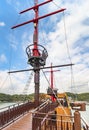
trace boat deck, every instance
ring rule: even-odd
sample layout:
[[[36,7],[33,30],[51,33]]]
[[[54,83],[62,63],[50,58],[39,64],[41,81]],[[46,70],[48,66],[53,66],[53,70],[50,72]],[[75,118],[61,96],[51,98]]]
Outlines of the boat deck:
[[[30,112],[28,113],[16,121],[12,124],[3,129],[4,130],[31,130],[32,128],[32,113]]]

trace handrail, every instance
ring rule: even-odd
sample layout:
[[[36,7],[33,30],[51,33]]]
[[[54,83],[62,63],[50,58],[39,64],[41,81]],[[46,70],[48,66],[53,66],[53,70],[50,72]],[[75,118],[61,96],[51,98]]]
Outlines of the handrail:
[[[21,102],[19,103],[15,103],[11,105],[1,108],[0,109],[0,113],[3,109],[3,111],[11,108],[15,106],[17,106],[25,103]]]
[[[58,130],[60,129],[63,130],[69,130],[68,128],[69,126],[70,130],[74,130],[74,120],[73,122],[72,118],[75,118],[72,116],[68,116],[64,115],[66,116],[59,115],[60,119],[53,118],[55,117],[55,114],[49,113],[51,112],[46,113],[42,113],[38,112],[37,114],[38,115],[34,117],[34,125],[33,130],[35,130],[37,128],[40,130],[45,128],[46,130],[46,126],[48,129],[48,126],[50,130],[52,129],[56,129],[58,127]],[[69,120],[65,120],[65,118],[69,118],[67,119],[71,118],[71,121]],[[58,123],[58,126],[57,125]]]
[[[34,109],[33,113],[35,113],[35,111],[40,110],[43,106],[44,108],[46,104],[47,105],[50,101],[49,98],[47,101],[43,103],[35,109]]]
[[[82,125],[84,129],[85,130],[89,130],[89,126],[83,118],[81,116]]]
[[[11,123],[12,123],[19,118],[28,112],[30,112],[28,111],[34,108],[34,102],[26,102],[18,104],[16,106],[14,105],[10,105],[14,107],[6,107],[4,108],[9,108],[5,110],[0,112],[0,128],[4,128],[5,127]]]

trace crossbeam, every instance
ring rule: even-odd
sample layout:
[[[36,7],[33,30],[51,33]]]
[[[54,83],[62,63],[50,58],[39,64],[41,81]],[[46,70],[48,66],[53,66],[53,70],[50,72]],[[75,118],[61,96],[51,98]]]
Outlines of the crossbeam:
[[[50,13],[39,17],[35,19],[30,20],[26,22],[24,22],[20,24],[16,25],[11,28],[12,29],[22,26],[26,24],[28,24],[32,22],[34,23],[34,22],[44,18],[49,16],[52,15],[53,15],[57,13],[62,12],[67,9],[64,9],[66,8],[58,10],[54,12],[52,12]]]
[[[43,69],[47,69],[51,68],[50,66],[46,67],[42,67],[33,69],[26,69],[14,71],[10,71],[8,72],[9,74],[12,73],[24,72],[28,71],[37,70]],[[59,65],[53,66],[51,67],[53,68],[62,67],[73,66],[75,64],[65,64],[63,65]]]
[[[54,0],[49,0],[44,2],[43,2],[39,4],[37,4],[37,5],[27,9],[20,12],[20,14],[24,13],[33,9],[39,8],[38,7],[48,3]]]

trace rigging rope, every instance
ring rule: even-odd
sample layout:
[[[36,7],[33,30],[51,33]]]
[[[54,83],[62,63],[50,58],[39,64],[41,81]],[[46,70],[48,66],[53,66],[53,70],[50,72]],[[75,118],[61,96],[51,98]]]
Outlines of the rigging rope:
[[[65,37],[66,44],[68,56],[71,63],[72,63],[72,61],[70,55],[68,44],[67,39],[66,29],[65,22],[65,18],[64,20],[64,25]],[[60,105],[61,107],[62,105],[62,109],[63,109],[65,114],[67,115],[67,114],[61,103],[58,99],[58,98],[52,88],[53,93],[55,96],[57,100]],[[71,87],[72,85],[72,79],[74,81],[73,73],[72,66],[71,67]],[[49,84],[50,86],[50,84],[45,74],[45,77],[47,81]],[[55,5],[59,8],[59,7],[56,3],[52,1]],[[64,13],[64,12],[63,11],[63,13]],[[51,89],[51,86],[50,87]]]
[[[14,92],[15,89],[13,85],[11,75],[9,75],[10,84],[12,88],[13,92],[14,95],[15,90]]]
[[[45,79],[47,80],[49,87],[50,85],[50,84],[49,80],[48,80],[46,75],[44,71],[42,69],[43,75],[44,73]]]
[[[68,58],[69,56],[70,63],[72,63],[72,61],[70,55],[68,43],[67,38],[66,28],[65,19],[65,15],[63,10],[63,20],[64,26],[65,38],[67,50]],[[71,86],[72,88],[72,84],[76,84],[74,82],[74,78],[73,69],[71,65]],[[56,3],[53,1],[52,1],[54,5],[58,7],[59,8],[61,7]]]
[[[72,60],[70,56],[69,48],[67,38],[66,28],[65,19],[65,15],[63,11],[63,13],[64,18],[63,16],[64,20],[63,18],[64,25],[65,37],[65,38],[67,50],[68,56],[71,64],[72,64]],[[71,87],[72,87],[72,85],[73,83],[75,87],[74,77],[73,70],[72,66],[71,65]],[[71,89],[72,89],[72,88],[71,88]]]
[[[52,2],[56,7],[61,8],[56,2],[52,1]]]
[[[31,81],[33,77],[34,72],[32,71],[30,74],[30,75],[25,87],[24,88],[23,93],[25,96],[25,100],[26,98],[27,92],[29,88]]]
[[[57,101],[62,108],[66,116],[67,115],[68,115],[66,111],[61,103],[61,102],[58,98],[53,89],[51,89],[53,93],[56,98]],[[50,89],[51,88],[50,84],[43,70],[42,71],[46,79],[49,84]],[[70,120],[71,122],[71,119]]]
[[[8,78],[8,74],[5,79],[0,86],[0,88],[2,88],[7,80]]]

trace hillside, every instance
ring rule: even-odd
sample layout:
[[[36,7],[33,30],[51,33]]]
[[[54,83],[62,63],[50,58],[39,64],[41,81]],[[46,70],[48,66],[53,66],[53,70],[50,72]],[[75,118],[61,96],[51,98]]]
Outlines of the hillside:
[[[29,100],[33,101],[34,98],[34,94],[24,95],[20,95],[22,94],[18,95],[17,94],[13,95],[1,93],[0,94],[0,102],[13,102],[22,101]],[[70,97],[74,100],[78,99],[76,100],[80,101],[85,101],[89,102],[89,93],[73,94],[75,93],[73,93],[67,92],[68,97]],[[40,94],[40,99],[44,99],[45,98],[45,94]]]
[[[89,93],[84,93],[76,94],[68,92],[67,91],[67,95],[73,99],[74,100],[82,101],[86,101],[89,102]]]

